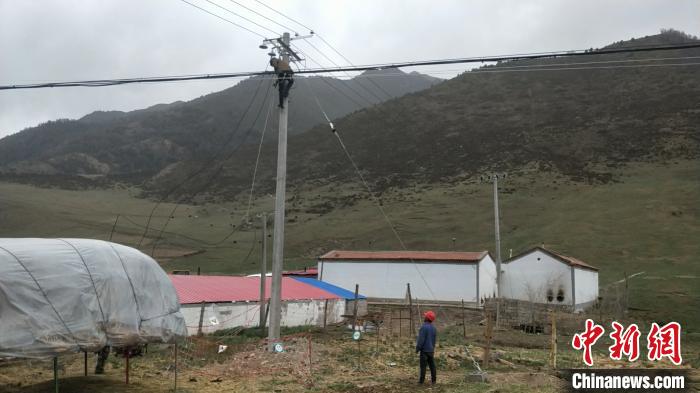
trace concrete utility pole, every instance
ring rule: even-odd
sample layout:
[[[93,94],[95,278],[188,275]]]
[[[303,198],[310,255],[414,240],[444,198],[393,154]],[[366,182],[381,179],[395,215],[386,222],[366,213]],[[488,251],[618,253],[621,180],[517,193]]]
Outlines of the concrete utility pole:
[[[493,183],[494,191],[493,189],[494,209],[495,230],[496,256],[496,265],[497,273],[496,277],[497,285],[497,297],[500,298],[501,296],[501,257],[500,234],[500,217],[499,213],[498,190],[498,175],[492,175]]]
[[[286,181],[287,137],[287,131],[289,100],[285,97],[283,107],[279,109],[279,129],[276,186],[274,225],[272,273],[272,283],[270,303],[270,318],[268,338],[269,350],[272,351],[280,338],[281,308],[281,292],[284,240]],[[290,34],[285,32],[282,38],[283,44],[280,53],[281,59],[289,63],[289,54],[287,50],[290,42]]]
[[[495,233],[496,271],[497,296],[496,309],[496,327],[499,327],[500,315],[500,300],[502,296],[501,261],[500,228],[500,219],[498,195],[498,174],[492,174],[493,186],[494,214],[494,224]],[[504,173],[503,178],[507,177]]]
[[[265,307],[266,303],[265,296],[267,265],[266,266],[267,252],[267,216],[264,212],[261,214],[262,222],[262,236],[261,261],[260,296],[259,304],[260,308],[259,325],[260,329],[264,331],[264,327],[266,322],[266,318]]]
[[[285,202],[286,192],[287,131],[289,101],[285,96],[282,107],[279,111],[279,129],[276,186],[273,236],[273,248],[272,269],[268,340],[268,348],[271,352],[280,339],[281,307],[281,291],[284,249]],[[289,32],[285,32],[282,37],[274,39],[265,39],[260,46],[261,49],[268,49],[268,45],[273,46],[273,50],[268,54],[275,57],[275,49],[280,58],[288,64],[292,61],[303,61],[290,47],[291,39]],[[295,36],[294,39],[304,39],[312,36]]]

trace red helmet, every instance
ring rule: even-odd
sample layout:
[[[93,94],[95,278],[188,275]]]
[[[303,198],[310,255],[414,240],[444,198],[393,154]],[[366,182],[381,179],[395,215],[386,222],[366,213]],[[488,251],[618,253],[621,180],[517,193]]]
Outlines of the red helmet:
[[[429,321],[432,322],[435,320],[436,316],[434,312],[432,311],[428,311],[424,314],[424,318]]]

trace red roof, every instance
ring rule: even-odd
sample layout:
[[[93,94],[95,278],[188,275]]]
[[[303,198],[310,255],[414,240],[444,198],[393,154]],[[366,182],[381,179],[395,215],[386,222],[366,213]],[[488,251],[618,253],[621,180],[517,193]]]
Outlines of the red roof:
[[[537,247],[540,249],[557,257],[564,262],[572,266],[576,266],[593,270],[597,270],[599,269],[586,263],[576,258],[564,255],[542,247]]]
[[[395,261],[444,261],[457,262],[476,263],[488,255],[488,251],[476,252],[448,252],[426,251],[351,251],[333,250],[319,257],[320,260],[328,261],[337,260],[372,260]]]
[[[505,263],[509,263],[523,256],[531,253],[537,250],[539,250],[568,265],[596,271],[600,270],[599,269],[580,260],[576,258],[564,255],[546,248],[539,246],[533,248],[506,260]]]
[[[260,287],[259,277],[221,276],[175,275],[169,275],[174,286],[181,304],[194,304],[198,303],[259,301]],[[282,300],[337,299],[341,298],[331,293],[289,277],[282,277]],[[267,276],[266,283],[266,294],[269,299],[271,278]]]

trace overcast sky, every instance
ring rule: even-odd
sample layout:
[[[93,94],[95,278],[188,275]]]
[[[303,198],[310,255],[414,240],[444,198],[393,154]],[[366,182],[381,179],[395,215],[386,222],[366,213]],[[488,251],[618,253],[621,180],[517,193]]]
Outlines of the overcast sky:
[[[362,64],[601,47],[614,41],[658,33],[660,28],[673,28],[700,36],[700,0],[694,0],[608,0],[494,1],[442,0],[420,1],[396,0],[261,0],[266,4],[312,28],[355,64]],[[0,0],[0,84],[93,79],[263,70],[268,58],[260,48],[261,38],[193,7],[180,0]],[[164,102],[187,100],[228,87],[237,81],[208,81],[92,88],[68,88],[0,91],[0,137],[56,118],[78,118],[95,110],[132,110]],[[247,22],[208,2],[214,2],[279,32],[282,28],[248,11],[229,0],[186,0],[267,36],[274,34]],[[304,34],[309,32],[253,0],[236,1]],[[453,76],[460,71],[458,65],[419,70],[441,77]],[[340,64],[343,60],[326,47],[317,37],[310,41]],[[330,66],[329,61],[302,42],[300,46],[319,62]]]

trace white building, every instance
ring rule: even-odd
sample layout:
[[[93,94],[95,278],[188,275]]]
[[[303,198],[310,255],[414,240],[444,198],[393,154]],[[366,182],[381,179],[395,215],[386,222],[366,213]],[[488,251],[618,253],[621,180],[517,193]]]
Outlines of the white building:
[[[540,303],[574,306],[574,310],[582,310],[594,304],[598,297],[598,269],[575,258],[569,257],[541,247],[535,247],[504,262],[502,266],[503,272],[501,289],[503,293],[503,297]]]
[[[180,309],[186,321],[188,334],[209,333],[219,330],[237,327],[249,328],[259,326],[260,312],[267,313],[267,307],[261,308],[259,300],[260,277],[179,275],[170,275],[181,305]],[[342,322],[345,315],[354,310],[347,310],[348,300],[354,297],[354,293],[313,279],[302,280],[290,277],[282,277],[282,307],[281,326],[320,326]],[[269,304],[270,284],[271,280],[268,276],[266,280],[266,304]],[[364,296],[360,295],[361,299],[358,303],[366,311],[366,301]]]
[[[331,251],[318,258],[318,279],[343,288],[354,289],[358,283],[360,292],[369,298],[398,300],[405,299],[407,292],[407,283],[410,283],[412,297],[421,301],[440,301],[467,302],[473,305],[480,304],[483,299],[496,296],[496,273],[495,264],[488,252],[379,251]]]

